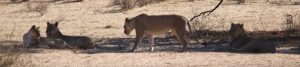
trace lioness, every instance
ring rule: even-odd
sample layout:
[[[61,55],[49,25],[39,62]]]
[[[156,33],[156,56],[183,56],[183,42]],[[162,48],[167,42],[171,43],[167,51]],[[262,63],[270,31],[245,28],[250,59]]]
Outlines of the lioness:
[[[270,39],[264,39],[252,38],[248,37],[243,27],[243,24],[233,24],[232,22],[231,27],[229,33],[232,38],[231,45],[233,48],[234,49],[245,51],[256,52],[271,53],[275,53],[276,51],[275,45],[275,41]]]
[[[47,48],[52,49],[66,49],[64,48],[71,49],[75,49],[73,47],[66,43],[63,39],[59,38],[44,37],[40,37],[40,40],[41,46],[47,46]]]
[[[39,40],[40,36],[39,27],[37,27],[34,25],[33,25],[28,32],[23,35],[23,44],[25,48],[36,47],[38,47],[40,42]]]
[[[53,41],[57,41],[55,42],[61,41],[58,39],[60,39],[64,40],[60,42],[63,43],[64,43],[64,42],[73,47],[76,49],[76,48],[85,49],[83,50],[88,49],[90,49],[95,47],[95,45],[92,39],[88,37],[84,36],[71,36],[63,35],[58,28],[58,22],[55,22],[55,24],[52,24],[48,22],[47,25],[47,31],[46,29],[47,38],[55,38],[51,40]]]
[[[129,35],[134,28],[136,32],[136,38],[135,40],[133,49],[129,51],[131,51],[134,52],[137,47],[137,46],[142,40],[145,34],[146,36],[147,34],[148,41],[150,48],[149,50],[153,51],[154,49],[153,44],[154,46],[154,42],[153,35],[158,35],[163,34],[169,31],[173,31],[172,32],[183,44],[183,49],[180,51],[185,51],[188,49],[187,45],[189,41],[188,38],[189,40],[188,36],[185,35],[188,34],[188,31],[186,31],[186,23],[191,31],[189,21],[184,17],[179,15],[153,15],[141,14],[131,19],[127,18],[125,19],[124,32],[127,35]]]

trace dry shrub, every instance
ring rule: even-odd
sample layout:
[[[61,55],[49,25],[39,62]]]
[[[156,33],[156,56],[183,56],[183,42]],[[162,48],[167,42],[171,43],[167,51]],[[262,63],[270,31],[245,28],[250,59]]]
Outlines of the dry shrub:
[[[293,2],[293,5],[300,5],[300,1],[295,1],[297,2]]]
[[[20,0],[22,1],[15,0],[11,0],[9,1],[13,3],[20,2],[28,2],[30,0]]]
[[[121,5],[123,0],[113,0],[111,3],[111,5]]]
[[[165,1],[167,0],[113,0],[111,3],[111,5],[120,5],[121,6],[121,10],[126,10],[131,9],[136,6],[136,5],[140,7],[145,6],[152,3],[156,3]]]
[[[13,29],[10,34],[9,40],[8,41],[4,41],[0,43],[0,67],[32,67],[33,65],[31,61],[29,60],[28,59],[28,58],[21,57],[21,54],[22,56],[24,50],[23,50],[22,46],[21,48],[19,43],[18,45],[18,42],[12,40],[13,35],[12,37],[13,33],[14,34],[16,24],[15,26],[14,24]]]
[[[4,54],[1,54],[0,57],[0,67],[9,67],[15,64],[17,64],[18,60],[20,57],[20,53],[12,51],[8,52]]]
[[[269,4],[282,5],[300,5],[300,1],[298,0],[267,0],[267,2],[271,3]]]
[[[149,4],[154,3],[163,2],[167,0],[137,0],[137,5],[141,7],[144,6],[148,5]]]
[[[286,36],[292,36],[290,35],[294,32],[298,32],[300,29],[300,19],[299,21],[300,17],[298,14],[286,14],[284,15],[285,19],[285,23],[283,24],[286,26],[283,26],[283,30],[285,31]]]
[[[18,1],[16,0],[10,0],[10,2],[14,3]]]
[[[73,2],[82,2],[84,0],[76,0]]]
[[[120,5],[122,10],[125,10],[133,8],[134,4],[134,0],[113,0],[111,3],[111,5]]]
[[[220,18],[222,17],[217,17],[217,15],[211,14],[211,16],[209,16],[205,17],[201,16],[197,18],[194,19],[196,20],[191,21],[191,25],[194,25],[191,27],[193,27],[197,30],[226,30],[225,28],[225,24],[224,19]]]
[[[203,43],[205,46],[205,43],[220,42],[225,42],[225,41],[227,38],[227,33],[223,31],[228,29],[224,26],[226,25],[224,21],[225,20],[213,14],[210,15],[212,16],[207,16],[205,17],[201,16],[197,18],[196,18],[192,21],[191,22],[191,26],[195,29],[192,29],[196,31],[191,32],[190,35],[192,37],[197,39],[200,38],[205,42]],[[218,23],[215,23],[216,22]]]
[[[232,1],[237,1],[237,5],[238,4],[246,3],[246,0],[234,0]]]
[[[189,0],[187,1],[193,2],[196,0]]]
[[[48,4],[46,3],[41,2],[33,3],[29,2],[29,4],[28,2],[26,6],[29,12],[36,12],[40,14],[40,16],[44,16],[42,15],[46,14],[48,8]]]
[[[22,49],[13,47],[9,46],[11,47],[6,47],[9,49],[7,50],[2,51],[4,50],[1,51],[4,52],[0,54],[0,67],[25,67],[29,66],[28,67],[32,66],[31,62],[30,60],[26,60],[26,58],[22,58],[21,56],[22,52],[21,53]]]

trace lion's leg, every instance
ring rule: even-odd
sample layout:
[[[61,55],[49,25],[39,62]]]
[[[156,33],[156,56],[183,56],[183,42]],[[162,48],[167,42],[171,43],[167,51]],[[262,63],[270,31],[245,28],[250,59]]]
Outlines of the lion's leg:
[[[148,34],[147,39],[148,37],[148,43],[150,47],[149,51],[150,49],[150,51],[154,51],[154,46],[153,48],[154,44],[154,39],[152,34]]]
[[[177,29],[175,30],[177,35],[179,39],[183,45],[183,50],[182,48],[181,52],[189,50],[188,49],[187,44],[187,40],[185,38],[185,28],[181,29]]]
[[[136,31],[136,37],[134,45],[132,50],[130,51],[133,52],[134,52],[137,47],[138,44],[140,44],[144,36],[144,32],[142,31]]]
[[[172,30],[172,34],[175,35],[176,39],[177,37],[176,41],[180,41],[180,39],[175,30]]]

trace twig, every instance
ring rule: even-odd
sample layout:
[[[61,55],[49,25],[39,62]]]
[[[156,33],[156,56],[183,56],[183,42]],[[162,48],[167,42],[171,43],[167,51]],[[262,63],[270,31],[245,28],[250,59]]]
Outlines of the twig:
[[[202,12],[199,14],[191,18],[190,21],[192,21],[196,18],[203,15],[203,17],[205,17],[209,15],[219,7],[223,1],[224,0],[220,0],[220,1],[216,7],[211,10]]]
[[[196,18],[203,15],[203,18],[207,17],[209,15],[219,7],[223,1],[224,0],[219,0],[221,1],[217,4],[218,5],[211,10],[202,12],[201,13],[197,15],[192,17],[190,20],[191,21],[192,21]],[[196,38],[192,38],[198,43],[200,43]],[[195,25],[194,27],[193,25],[194,29],[196,29]],[[205,20],[200,21],[203,22]],[[192,32],[192,31],[191,30],[191,32]]]
[[[15,28],[15,24],[16,25],[14,21],[14,25],[11,33],[9,38],[11,39],[9,41],[12,41],[11,37],[12,38]],[[11,44],[12,44],[12,43],[11,42]]]

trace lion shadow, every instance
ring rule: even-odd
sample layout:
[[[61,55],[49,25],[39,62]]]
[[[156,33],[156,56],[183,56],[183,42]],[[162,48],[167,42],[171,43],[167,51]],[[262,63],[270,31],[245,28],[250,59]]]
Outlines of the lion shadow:
[[[97,49],[91,49],[80,51],[80,53],[94,54],[97,53],[133,53],[128,51],[131,50],[133,46],[133,44],[135,40],[135,38],[102,38],[100,39],[96,39],[95,42],[97,46]],[[169,38],[155,38],[154,41],[155,39],[154,51],[149,51],[149,47],[150,48],[147,42],[147,38],[144,38],[141,44],[138,45],[138,48],[137,48],[135,53],[148,52],[176,52],[180,51],[183,47],[183,46],[178,40]],[[195,52],[216,52],[212,50],[218,46],[207,46],[205,47],[204,45],[196,43],[192,43],[188,45],[190,51]]]
[[[99,53],[132,53],[128,51],[131,50],[133,46],[133,44],[135,40],[135,38],[103,38],[95,40],[96,46],[97,44],[97,49],[92,49],[83,51],[80,53],[86,53],[90,54]],[[155,38],[155,47],[154,45],[155,51],[153,52],[160,51],[174,51],[182,49],[182,44],[174,40],[167,38]],[[150,52],[152,51],[148,51],[149,47],[147,40],[147,38],[144,38],[141,44],[139,44],[136,52]]]

